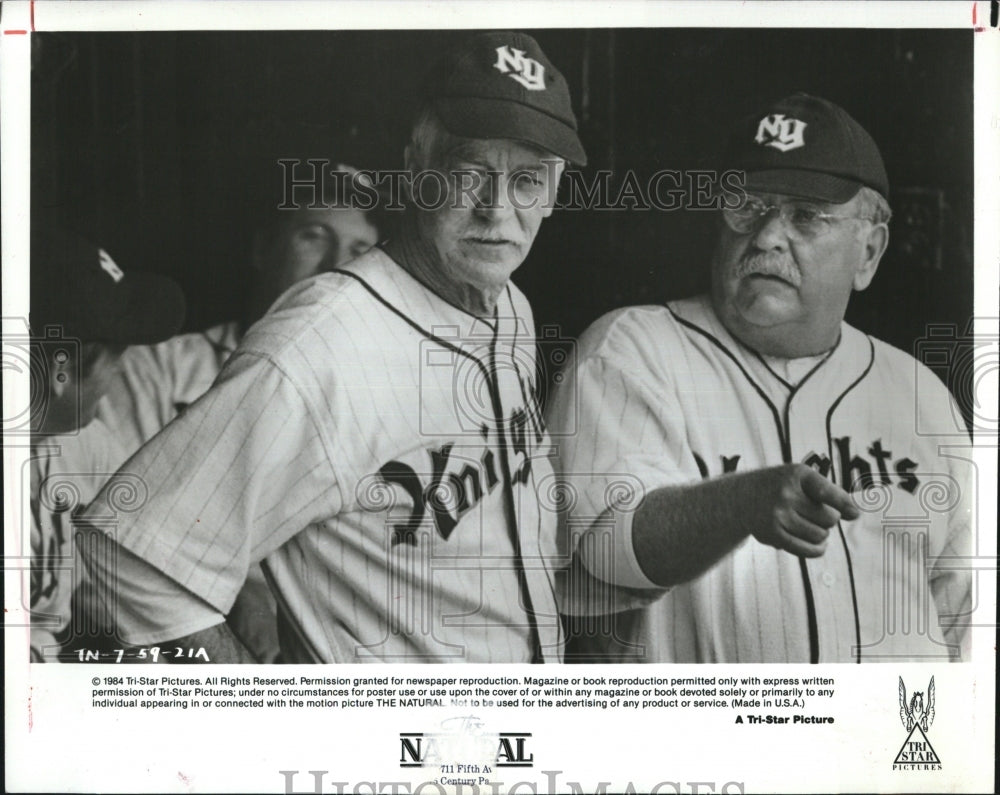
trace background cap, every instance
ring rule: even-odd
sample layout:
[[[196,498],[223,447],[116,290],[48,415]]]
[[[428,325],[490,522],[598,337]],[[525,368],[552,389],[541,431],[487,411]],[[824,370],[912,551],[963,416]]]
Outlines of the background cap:
[[[751,192],[775,193],[832,203],[844,203],[853,198],[862,186],[869,186],[888,199],[889,185],[885,167],[877,145],[864,128],[841,108],[829,101],[802,93],[797,93],[772,103],[739,123],[731,140],[724,167],[746,172],[746,189]]]
[[[521,33],[502,32],[477,34],[458,44],[433,68],[425,85],[425,93],[447,129],[455,135],[471,138],[506,138],[531,144],[579,165],[586,165],[586,154],[577,134],[577,125],[566,81],[531,36]]]
[[[78,338],[82,341],[130,344],[151,344],[165,340],[178,332],[184,320],[185,303],[181,288],[170,278],[150,273],[132,272],[126,275],[105,251],[70,232],[39,224],[31,236],[30,323],[33,333],[42,334],[45,326],[59,325],[65,335]]]

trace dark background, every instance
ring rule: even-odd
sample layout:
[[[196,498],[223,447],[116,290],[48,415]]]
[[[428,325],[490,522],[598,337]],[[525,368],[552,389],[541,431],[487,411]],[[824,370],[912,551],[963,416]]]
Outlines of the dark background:
[[[370,168],[398,168],[422,77],[436,55],[462,32],[415,31],[185,32],[37,34],[33,37],[32,145],[32,210],[57,217],[107,248],[123,267],[169,273],[181,282],[189,299],[188,331],[236,316],[242,305],[251,235],[260,207],[274,206],[278,157],[319,157]],[[590,161],[585,173],[611,168],[613,196],[629,168],[644,182],[658,169],[711,169],[732,121],[763,102],[800,89],[844,105],[880,143],[890,177],[894,217],[891,244],[873,286],[852,300],[848,321],[911,352],[929,323],[967,324],[972,314],[972,32],[928,30],[781,30],[620,29],[531,31],[568,80]],[[579,211],[566,208],[544,223],[534,249],[514,278],[532,301],[538,324],[558,324],[564,334],[575,336],[602,313],[622,305],[659,302],[704,290],[716,214],[690,211]],[[961,402],[965,385],[952,382]]]

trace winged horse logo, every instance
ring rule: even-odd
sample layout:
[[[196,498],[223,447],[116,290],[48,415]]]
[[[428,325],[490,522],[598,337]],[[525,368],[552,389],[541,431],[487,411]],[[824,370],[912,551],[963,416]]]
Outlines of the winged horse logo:
[[[934,719],[935,697],[935,688],[934,677],[932,676],[928,685],[926,703],[922,692],[915,691],[908,703],[905,685],[901,677],[899,679],[899,691],[900,719],[907,731],[911,731],[916,724],[926,733]]]

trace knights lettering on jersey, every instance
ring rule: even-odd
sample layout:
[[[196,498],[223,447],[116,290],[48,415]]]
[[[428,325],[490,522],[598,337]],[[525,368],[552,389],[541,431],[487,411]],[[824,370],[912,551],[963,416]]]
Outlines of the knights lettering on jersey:
[[[532,385],[519,378],[526,406],[514,410],[506,422],[508,439],[513,452],[520,457],[512,474],[512,484],[527,483],[531,472],[532,450],[544,440],[545,427]]]
[[[905,456],[899,458],[892,462],[892,473],[889,469],[893,456],[892,450],[884,450],[880,437],[861,449],[852,449],[852,442],[849,435],[833,439],[833,446],[839,465],[839,484],[852,493],[872,486],[877,481],[884,485],[895,485],[912,494],[920,483],[914,472],[919,467],[918,463]],[[804,463],[812,466],[826,476],[830,469],[830,460],[825,454],[810,453]],[[864,450],[868,453],[868,458],[858,454]]]
[[[741,456],[738,454],[733,456],[720,456],[721,468],[720,474],[728,474],[736,471]],[[693,454],[700,473],[703,479],[707,479],[712,476],[706,463],[702,456],[695,452]]]
[[[834,471],[830,457],[826,452],[811,452],[802,458],[801,462],[828,478],[835,472],[841,485],[848,491],[855,492],[873,486],[876,482],[886,486],[895,485],[909,493],[914,494],[920,482],[915,473],[919,468],[919,463],[906,456],[893,459],[893,452],[884,448],[881,438],[875,440],[861,450],[853,449],[850,436],[833,438],[833,450],[837,467]],[[736,472],[741,456],[737,454],[731,456],[719,455],[719,469],[713,472],[702,455],[695,452],[694,457],[703,480],[718,475]],[[861,456],[858,452],[867,452],[867,456]]]
[[[447,443],[440,447],[426,449],[431,474],[419,473],[409,464],[394,459],[381,467],[378,474],[385,483],[399,485],[412,501],[411,513],[404,521],[392,524],[392,547],[402,543],[415,546],[417,542],[416,532],[429,511],[433,519],[435,528],[442,539],[447,540],[463,516],[478,504],[486,494],[492,492],[500,481],[494,453],[489,447],[482,450],[478,462],[463,456],[453,456],[454,443]],[[485,439],[489,433],[485,425],[481,430]]]
[[[433,520],[435,529],[442,540],[447,540],[462,518],[503,480],[503,470],[490,446],[490,428],[484,424],[478,430],[486,446],[476,448],[451,442],[423,450],[430,468],[420,466],[421,460],[407,462],[394,459],[381,466],[377,474],[384,484],[398,486],[407,495],[412,506],[408,518],[392,524],[391,545],[417,545],[417,531],[428,516]],[[503,422],[503,431],[509,449],[511,486],[528,483],[531,474],[533,451],[544,439],[544,424],[531,386],[521,383],[525,404],[513,410]]]

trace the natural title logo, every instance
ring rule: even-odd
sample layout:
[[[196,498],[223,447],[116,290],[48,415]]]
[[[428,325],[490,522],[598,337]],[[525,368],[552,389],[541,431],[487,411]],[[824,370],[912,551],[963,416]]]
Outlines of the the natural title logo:
[[[444,720],[441,732],[408,732],[399,734],[400,752],[399,767],[439,767],[445,773],[490,773],[495,768],[518,767],[533,767],[534,755],[528,747],[532,734],[516,732],[504,732],[496,733],[485,731],[483,723],[473,715]]]
[[[901,677],[899,679],[898,692],[901,721],[908,734],[893,764],[893,770],[942,770],[941,761],[926,735],[935,718],[935,685],[933,675],[925,692],[916,691],[907,699],[906,687]]]

